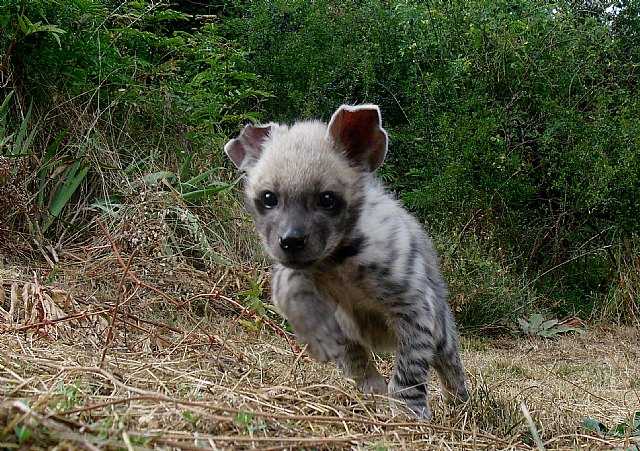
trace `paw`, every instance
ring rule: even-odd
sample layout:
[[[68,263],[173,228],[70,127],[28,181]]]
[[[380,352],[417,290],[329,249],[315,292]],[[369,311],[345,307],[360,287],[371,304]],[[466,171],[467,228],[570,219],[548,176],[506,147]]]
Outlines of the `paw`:
[[[372,374],[365,377],[357,381],[358,387],[361,392],[369,394],[380,394],[378,395],[386,394],[388,390],[386,380],[379,374]]]
[[[411,404],[405,403],[399,400],[391,399],[391,410],[394,417],[401,414],[405,414],[411,418],[421,421],[428,422],[430,419],[430,409],[428,404]]]
[[[455,405],[463,404],[469,399],[470,395],[469,389],[467,388],[466,384],[461,385],[463,386],[458,387],[456,391],[453,393],[443,387],[442,392],[444,396],[446,404]]]
[[[317,360],[323,363],[338,359],[345,352],[345,341],[341,331],[337,334],[331,335],[317,336],[306,340],[301,336],[302,340],[308,344],[308,352]]]
[[[429,402],[426,391],[426,387],[422,384],[406,387],[395,384],[393,379],[389,386],[389,395],[391,398],[391,408],[394,415],[402,412],[415,419],[423,421],[429,421],[430,417],[430,409]]]

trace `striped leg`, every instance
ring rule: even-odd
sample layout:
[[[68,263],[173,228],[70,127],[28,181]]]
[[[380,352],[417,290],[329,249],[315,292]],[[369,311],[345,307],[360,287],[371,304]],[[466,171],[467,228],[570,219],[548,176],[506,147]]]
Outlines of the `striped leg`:
[[[348,340],[345,347],[345,352],[338,360],[338,365],[342,372],[345,376],[355,380],[360,390],[364,393],[383,394],[387,394],[387,384],[384,378],[376,369],[374,364],[371,360],[369,351],[359,343]]]
[[[459,351],[457,338],[455,334],[455,328],[453,328],[451,333],[442,346],[438,347],[437,353],[433,361],[433,365],[438,375],[441,382],[445,399],[449,404],[461,403],[465,402],[469,397],[469,391],[466,384],[464,368],[461,359]]]
[[[430,333],[419,330],[413,324],[405,324],[399,332],[395,366],[393,376],[389,386],[389,395],[400,403],[394,410],[399,407],[418,419],[429,420],[430,416],[430,410],[427,391],[431,363],[434,355],[435,347]]]
[[[327,362],[339,358],[344,352],[345,337],[343,332],[336,320],[332,307],[317,290],[312,279],[304,272],[282,267],[275,267],[272,278],[272,298],[273,302],[287,318],[299,340],[308,345],[308,351],[316,359],[321,362]]]

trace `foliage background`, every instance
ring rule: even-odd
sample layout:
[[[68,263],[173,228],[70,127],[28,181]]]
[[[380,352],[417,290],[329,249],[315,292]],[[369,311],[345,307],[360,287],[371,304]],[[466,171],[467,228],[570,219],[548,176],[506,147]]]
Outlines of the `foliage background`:
[[[379,103],[391,140],[391,154],[379,174],[426,224],[438,246],[458,319],[468,329],[493,324],[514,324],[515,316],[535,312],[618,321],[637,321],[639,304],[640,254],[637,241],[640,222],[640,100],[638,84],[640,57],[640,5],[635,1],[426,1],[291,0],[218,2],[8,0],[0,6],[1,91],[4,101],[0,121],[0,239],[26,257],[53,260],[53,252],[81,242],[95,232],[95,217],[110,221],[123,245],[207,268],[231,265],[243,268],[260,257],[238,204],[234,172],[222,156],[221,146],[247,121],[327,118],[340,103]],[[142,222],[147,236],[134,230]],[[151,209],[149,198],[160,199]]]

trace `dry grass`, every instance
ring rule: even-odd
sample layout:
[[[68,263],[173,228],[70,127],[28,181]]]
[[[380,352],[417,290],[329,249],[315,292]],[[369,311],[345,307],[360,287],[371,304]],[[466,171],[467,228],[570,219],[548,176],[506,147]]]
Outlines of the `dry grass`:
[[[627,420],[640,406],[640,343],[637,329],[597,328],[582,335],[562,337],[554,340],[533,339],[484,340],[474,336],[463,338],[463,351],[473,392],[469,405],[456,409],[444,406],[434,383],[431,391],[434,414],[431,424],[421,424],[404,417],[392,418],[384,397],[363,396],[330,365],[320,365],[308,358],[274,312],[250,312],[242,305],[248,285],[242,274],[248,271],[263,282],[266,274],[261,266],[240,271],[221,266],[204,272],[168,259],[122,255],[107,231],[89,246],[63,253],[61,269],[54,275],[49,268],[0,267],[0,390],[4,396],[0,409],[0,449],[18,449],[20,437],[30,449],[303,449],[536,449],[536,444],[522,410],[525,405],[546,449],[591,449],[628,448],[637,438],[598,437],[580,430],[581,419],[590,416],[610,426]],[[388,376],[393,365],[390,355],[377,358],[381,371]]]

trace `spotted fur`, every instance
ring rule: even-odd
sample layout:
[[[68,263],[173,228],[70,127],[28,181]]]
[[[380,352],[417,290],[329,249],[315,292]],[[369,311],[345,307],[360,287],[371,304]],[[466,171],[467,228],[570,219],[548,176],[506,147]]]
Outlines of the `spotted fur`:
[[[467,400],[468,392],[458,348],[457,332],[447,301],[447,289],[440,274],[435,253],[426,233],[416,219],[402,208],[373,175],[387,152],[387,135],[382,127],[379,109],[376,105],[342,106],[334,113],[329,124],[315,121],[298,122],[290,126],[274,124],[246,126],[238,137],[225,145],[226,154],[246,175],[245,191],[246,201],[265,251],[275,262],[272,277],[272,301],[288,319],[299,339],[308,345],[309,352],[320,361],[335,361],[346,376],[355,380],[363,392],[389,393],[399,406],[415,417],[429,419],[430,412],[426,388],[432,366],[441,380],[446,399],[451,402]],[[370,360],[371,350],[395,349],[396,357],[394,371],[389,386]]]

